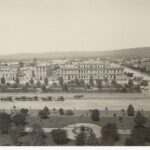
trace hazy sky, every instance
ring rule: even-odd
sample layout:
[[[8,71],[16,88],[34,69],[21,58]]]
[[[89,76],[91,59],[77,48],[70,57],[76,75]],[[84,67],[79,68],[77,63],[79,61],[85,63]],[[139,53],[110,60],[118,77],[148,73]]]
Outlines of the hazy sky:
[[[90,50],[108,50],[124,48],[131,47],[137,47],[150,46],[150,0],[0,0],[0,54],[18,53],[27,52],[37,52],[60,51],[83,50],[85,51]]]

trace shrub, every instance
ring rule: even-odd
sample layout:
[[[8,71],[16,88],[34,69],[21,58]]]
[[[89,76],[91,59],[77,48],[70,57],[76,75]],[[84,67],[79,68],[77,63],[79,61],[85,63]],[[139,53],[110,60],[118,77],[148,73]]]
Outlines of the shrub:
[[[119,141],[119,137],[117,128],[116,124],[112,123],[109,123],[103,127],[101,131],[102,137],[101,144],[104,145],[113,145],[113,143],[117,141],[118,139]]]
[[[16,126],[23,125],[25,124],[25,119],[26,119],[24,115],[20,114],[17,114],[13,116],[12,120]]]
[[[59,111],[60,115],[64,115],[64,111],[63,108],[60,108]]]
[[[135,114],[134,107],[131,105],[129,105],[127,109],[127,112],[128,116],[134,116]]]
[[[11,118],[9,114],[5,113],[0,113],[0,130],[2,134],[7,134],[9,130],[11,123]]]
[[[56,144],[64,144],[68,142],[67,134],[66,130],[62,129],[55,129],[51,131],[51,133],[53,140]]]
[[[115,113],[114,112],[113,117],[116,117],[118,115]]]
[[[31,144],[29,145],[36,146],[42,146],[46,145],[46,141],[45,140],[47,137],[45,133],[39,124],[34,124],[32,127],[32,132],[30,133],[31,139]]]
[[[96,135],[92,132],[92,133],[88,135],[87,139],[87,143],[86,141],[87,145],[94,146],[98,145],[99,142],[97,138],[96,139]]]
[[[140,111],[138,111],[134,120],[137,125],[140,126],[141,126],[146,123],[147,119],[144,117]]]
[[[76,144],[76,145],[81,146],[85,145],[86,143],[87,137],[85,133],[83,132],[79,133],[76,137],[76,142],[75,140]]]
[[[39,116],[43,119],[47,119],[49,114],[50,114],[50,112],[48,108],[48,107],[45,106],[44,109],[39,111]]]
[[[91,119],[94,121],[99,121],[100,119],[99,114],[100,116],[99,110],[98,109],[94,109],[93,111],[92,109],[91,115]]]
[[[20,138],[24,131],[24,127],[22,125],[20,126],[12,126],[9,130],[9,134],[14,145],[18,146],[22,144],[21,143]]]
[[[20,115],[21,114],[26,116],[28,114],[29,110],[24,108],[23,107],[20,111]]]
[[[69,109],[70,110],[66,110],[65,115],[69,115],[69,116],[74,114],[73,110]]]

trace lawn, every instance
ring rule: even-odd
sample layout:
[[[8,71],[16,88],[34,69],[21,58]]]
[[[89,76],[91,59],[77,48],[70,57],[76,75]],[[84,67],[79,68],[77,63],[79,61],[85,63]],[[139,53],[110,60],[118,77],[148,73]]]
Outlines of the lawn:
[[[131,129],[134,127],[134,117],[124,117],[122,122],[119,121],[118,117],[102,117],[101,116],[100,121],[94,122],[96,121],[92,121],[90,116],[67,116],[63,115],[65,116],[51,116],[47,119],[42,119],[39,117],[32,116],[28,116],[26,120],[27,120],[28,124],[26,125],[29,127],[36,123],[41,125],[40,126],[44,128],[44,127],[55,128],[62,128],[67,126],[68,125],[76,123],[92,123],[101,126],[103,126],[108,123],[116,123],[118,128],[122,128]],[[148,119],[146,125],[148,126],[150,123],[150,119]]]

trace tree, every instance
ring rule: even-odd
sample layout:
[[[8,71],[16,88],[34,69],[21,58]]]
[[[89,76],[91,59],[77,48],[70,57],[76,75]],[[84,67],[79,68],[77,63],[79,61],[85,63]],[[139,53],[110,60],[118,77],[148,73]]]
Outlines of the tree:
[[[64,144],[68,142],[67,134],[66,130],[62,129],[55,129],[51,131],[51,133],[53,140],[56,144]]]
[[[31,81],[29,81],[31,85],[34,85],[34,81],[32,77],[30,80]]]
[[[92,76],[89,80],[89,83],[92,87],[94,84],[94,82]]]
[[[121,116],[118,118],[120,123],[122,123],[123,119],[123,117]]]
[[[6,82],[5,78],[3,76],[1,79],[1,84],[5,84]]]
[[[118,89],[119,85],[115,79],[113,79],[111,83],[116,89],[117,87]]]
[[[59,111],[60,115],[64,115],[64,111],[63,108],[60,108]]]
[[[109,82],[108,81],[108,78],[106,76],[104,79],[105,83]]]
[[[85,86],[85,82],[82,78],[80,81],[80,86],[84,87]]]
[[[25,62],[21,61],[19,63],[19,68],[23,68],[24,67],[24,63]]]
[[[128,116],[134,116],[135,114],[134,107],[130,104],[127,109],[127,112]]]
[[[134,120],[137,126],[142,126],[146,123],[147,119],[144,117],[140,111],[138,111]]]
[[[142,86],[148,86],[148,81],[146,80],[142,80],[140,84]]]
[[[129,88],[133,88],[134,87],[134,83],[132,79],[130,79],[128,83]]]
[[[25,118],[26,120],[25,115],[21,114],[17,114],[13,116],[12,119],[13,123],[17,126],[26,124],[25,123]]]
[[[100,113],[98,109],[94,109],[93,111],[92,109],[91,116],[92,120],[95,121],[99,121],[100,119],[99,114],[100,116]]]
[[[59,84],[62,88],[64,84],[63,78],[61,76],[59,79]]]
[[[76,76],[74,83],[75,82],[76,85],[79,86],[80,86],[80,82]]]
[[[117,128],[116,124],[113,123],[109,123],[103,127],[101,131],[102,137],[101,141],[101,145],[113,145],[114,143],[115,142],[119,140],[119,137]]]
[[[19,78],[16,78],[15,83],[17,87],[18,87],[20,83]]]
[[[11,118],[9,114],[5,113],[0,113],[0,130],[2,134],[7,134],[9,130],[11,123]]]
[[[87,143],[86,141],[87,145],[94,146],[98,145],[99,141],[98,143],[98,139],[97,139],[95,134],[94,133],[93,131],[92,133],[88,135],[87,139]]]
[[[27,116],[27,115],[29,111],[28,109],[23,108],[21,109],[20,110],[20,114],[25,115],[23,116]]]
[[[12,140],[13,144],[17,146],[20,145],[21,145],[20,137],[24,131],[24,127],[22,126],[11,126],[11,128],[9,130],[9,134]]]
[[[76,142],[75,140],[76,144],[76,145],[81,146],[82,146],[86,144],[87,137],[85,133],[84,132],[80,132],[76,137]]]
[[[19,78],[18,79],[17,77],[15,82],[18,87],[20,83]]]
[[[64,91],[68,91],[68,86],[65,82],[64,85],[62,87]]]
[[[102,88],[102,80],[98,79],[96,79],[96,83],[99,90],[100,89]]]
[[[42,91],[45,92],[47,91],[47,89],[44,83],[42,86]]]
[[[135,126],[131,133],[131,134],[130,138],[127,138],[125,142],[125,145],[132,146],[144,146],[146,141],[147,129],[143,126]]]
[[[25,85],[25,86],[22,87],[22,91],[24,92],[28,92],[28,89],[29,87]]]
[[[47,119],[49,114],[50,114],[50,112],[48,108],[48,107],[45,106],[44,109],[39,111],[39,116],[43,119]]]
[[[123,93],[127,93],[128,92],[127,87],[123,87],[122,90]]]
[[[47,86],[49,82],[47,76],[44,80],[44,84]]]
[[[28,82],[27,81],[25,85],[28,89],[29,87],[30,86]]]
[[[30,133],[31,139],[31,145],[34,146],[42,146],[46,145],[46,141],[45,140],[47,137],[43,130],[39,124],[34,124],[32,127],[32,132]]]
[[[125,145],[132,146],[130,145],[135,146],[141,146],[145,145],[145,142],[148,141],[149,137],[148,129],[143,125],[146,123],[146,119],[142,114],[140,111],[138,111],[134,120],[136,124],[134,127],[134,129],[132,130],[130,138],[127,138],[125,142]]]
[[[137,92],[141,92],[141,88],[139,84],[135,87],[135,89]]]
[[[73,110],[69,109],[67,111],[66,109],[65,115],[69,115],[69,116],[74,114]]]
[[[36,87],[39,88],[41,88],[41,82],[38,80],[37,84],[36,82]]]

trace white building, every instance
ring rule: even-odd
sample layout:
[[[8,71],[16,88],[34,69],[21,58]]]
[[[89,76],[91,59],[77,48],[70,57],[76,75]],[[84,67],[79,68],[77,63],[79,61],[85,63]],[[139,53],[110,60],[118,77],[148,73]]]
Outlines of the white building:
[[[92,61],[90,62],[85,62],[79,63],[76,65],[66,65],[59,67],[61,68],[56,71],[57,78],[62,77],[65,82],[72,80],[75,80],[76,78],[80,80],[82,79],[83,80],[88,83],[91,78],[94,80],[99,79],[103,79],[107,78],[108,80],[112,80],[114,79],[118,81],[121,81],[125,79],[123,71],[124,69],[123,67],[113,66],[106,62],[102,62]]]
[[[5,82],[8,83],[12,83],[10,84],[15,83],[17,71],[17,69],[12,69],[8,68],[2,69],[1,67],[0,72],[0,82],[3,77],[5,78]]]

